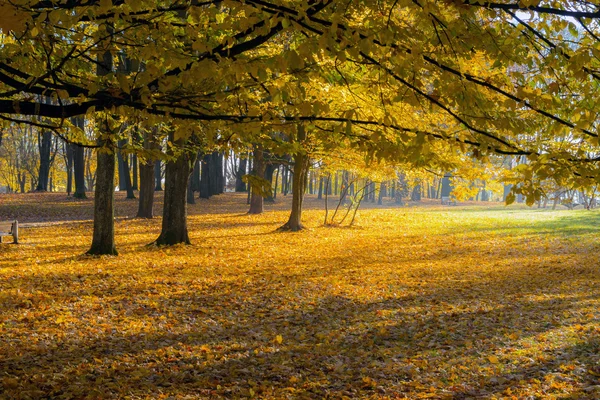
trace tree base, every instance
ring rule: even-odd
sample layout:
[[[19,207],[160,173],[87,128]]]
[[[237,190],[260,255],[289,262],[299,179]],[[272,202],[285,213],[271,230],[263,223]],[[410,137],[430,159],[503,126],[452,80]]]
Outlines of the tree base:
[[[186,234],[184,238],[177,238],[173,235],[165,234],[161,234],[155,241],[149,244],[150,246],[154,245],[155,246],[172,246],[180,244],[191,245],[191,242],[187,234]]]
[[[305,229],[305,227],[301,224],[291,224],[288,222],[282,226],[279,229],[278,227],[278,231],[285,232],[285,231],[290,232],[297,232]]]
[[[94,256],[109,255],[116,256],[118,255],[118,251],[114,247],[111,249],[106,249],[102,248],[99,246],[92,246],[92,248],[85,253],[87,255]]]
[[[85,193],[74,193],[72,197],[76,199],[87,199],[87,197]]]

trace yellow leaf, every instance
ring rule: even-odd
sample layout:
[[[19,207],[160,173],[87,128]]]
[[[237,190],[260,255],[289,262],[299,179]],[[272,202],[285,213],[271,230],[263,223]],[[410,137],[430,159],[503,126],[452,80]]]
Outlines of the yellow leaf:
[[[488,357],[488,360],[493,364],[498,364],[499,362],[499,360],[497,356],[492,355]]]
[[[280,344],[283,342],[283,337],[281,335],[277,335],[276,338],[277,343]]]

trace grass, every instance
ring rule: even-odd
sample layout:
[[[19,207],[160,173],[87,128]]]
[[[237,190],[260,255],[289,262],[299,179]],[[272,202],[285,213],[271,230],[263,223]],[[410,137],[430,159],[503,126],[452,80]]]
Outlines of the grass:
[[[304,218],[309,229],[296,234],[275,232],[286,219],[289,198],[271,207],[261,216],[245,215],[244,196],[228,194],[191,206],[189,222],[193,245],[168,248],[145,247],[160,233],[160,219],[141,221],[123,217],[134,214],[135,204],[118,197],[116,231],[119,257],[82,257],[89,246],[91,233],[91,202],[66,201],[62,195],[1,196],[0,219],[17,216],[32,224],[22,230],[22,245],[0,244],[0,397],[13,398],[415,398],[454,399],[481,398],[600,399],[600,281],[598,230],[600,215],[597,211],[540,210],[515,207],[376,207],[359,211],[358,226],[351,228],[322,227],[322,204],[311,197]]]

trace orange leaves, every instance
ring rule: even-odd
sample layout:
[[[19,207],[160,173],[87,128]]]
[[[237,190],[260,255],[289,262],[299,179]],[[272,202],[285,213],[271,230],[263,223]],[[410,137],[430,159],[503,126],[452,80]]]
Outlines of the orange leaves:
[[[25,227],[22,246],[0,245],[0,366],[0,391],[10,397],[143,398],[150,393],[157,398],[384,398],[510,398],[597,397],[599,319],[597,294],[600,289],[595,231],[598,218],[596,212],[555,212],[506,208],[387,208],[361,210],[360,227],[351,229],[322,228],[322,202],[307,197],[306,224],[311,229],[293,235],[275,232],[287,215],[288,199],[282,199],[261,216],[245,216],[245,196],[226,194],[190,207],[189,229],[193,245],[168,248],[145,247],[157,234],[161,220],[143,221],[121,218],[136,208],[117,194],[117,236],[121,257],[96,258],[81,256],[90,239],[90,222],[58,222],[59,218],[90,219],[91,202],[70,202],[51,194],[1,198],[0,214],[34,210],[46,225]]]

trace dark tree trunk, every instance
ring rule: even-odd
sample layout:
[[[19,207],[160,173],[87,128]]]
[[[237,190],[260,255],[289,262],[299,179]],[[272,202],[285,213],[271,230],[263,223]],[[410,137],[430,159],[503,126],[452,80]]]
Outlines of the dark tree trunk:
[[[211,197],[210,173],[211,155],[209,154],[203,156],[201,167],[200,186],[200,198],[207,199]]]
[[[94,227],[92,245],[86,254],[95,255],[117,255],[114,238],[114,186],[115,164],[115,154],[111,149],[110,153],[103,151],[97,152],[97,172],[94,201]]]
[[[318,198],[320,201],[323,197],[323,181],[324,181],[323,177],[319,177],[318,194]]]
[[[386,192],[386,186],[385,182],[380,183],[380,187],[378,199],[378,205],[382,205],[383,203],[383,197],[385,196]]]
[[[135,199],[135,195],[133,189],[130,172],[129,164],[127,161],[128,155],[124,154],[120,151],[118,153],[119,175],[119,190],[121,191],[125,190],[127,193],[126,199]],[[119,148],[123,148],[126,144],[126,140],[120,140],[119,143]]]
[[[274,172],[277,167],[277,165],[273,164],[269,164],[266,166],[265,173],[265,179],[270,183],[271,187],[272,188],[273,188],[273,178]],[[270,203],[274,203],[275,199],[274,198],[274,192],[272,189],[270,195],[265,198],[265,201]]]
[[[105,139],[98,139],[98,144],[109,149],[109,151],[97,151],[96,183],[95,187],[94,210],[94,224],[92,245],[86,254],[95,255],[117,255],[114,237],[114,198],[115,152],[113,144]],[[99,60],[98,73],[99,76],[107,75],[112,69],[112,54],[106,51]],[[100,122],[100,129],[102,133],[109,133],[110,129],[107,121]],[[112,27],[107,27],[108,32],[112,31]]]
[[[239,162],[239,166],[236,173],[236,182],[235,191],[238,192],[244,192],[248,189],[246,189],[246,185],[242,178],[247,172],[246,173],[247,165],[247,158],[241,158],[240,156]]]
[[[193,189],[193,174],[190,174],[190,176],[188,180],[187,193],[186,200],[188,205],[189,204],[195,204],[194,192]]]
[[[190,244],[187,226],[187,212],[186,195],[190,173],[196,158],[196,153],[189,151],[183,151],[179,157],[166,163],[165,190],[162,226],[161,233],[153,244],[160,245]],[[185,142],[180,142],[175,145],[184,146]],[[173,137],[170,142],[174,142]]]
[[[221,160],[219,152],[214,152],[210,155],[209,162],[209,166],[208,170],[209,176],[209,196],[217,195],[222,193],[222,165],[220,162]]]
[[[266,166],[264,158],[264,154],[261,146],[256,146],[253,155],[253,175],[264,179],[265,174]],[[263,211],[264,200],[261,194],[255,187],[250,187],[251,193],[249,214],[261,214]]]
[[[162,164],[161,160],[156,160],[154,166],[154,171],[155,187],[155,191],[163,191],[162,184]]]
[[[411,197],[411,200],[415,202],[420,202],[421,200],[421,186],[419,183],[418,185],[414,187]]]
[[[86,195],[85,172],[85,149],[81,146],[77,145],[73,145],[73,165],[74,175],[75,191],[73,195],[74,198],[84,199],[88,197]]]
[[[37,191],[48,191],[48,185],[51,163],[51,156],[50,158],[52,143],[52,131],[45,131],[39,136],[39,144],[40,162],[38,174],[38,180],[37,185],[35,189]]]
[[[132,188],[133,190],[137,190],[139,189],[138,184],[138,158],[136,154],[132,154]]]
[[[153,218],[153,211],[154,189],[155,184],[154,173],[154,162],[148,159],[147,161],[140,163],[139,169],[140,175],[140,182],[139,201],[137,217],[150,219]]]
[[[86,194],[85,173],[85,149],[81,146],[74,144],[72,144],[69,151],[72,152],[75,190],[73,196],[75,198],[83,199],[87,198]],[[85,122],[84,117],[75,117],[72,122],[83,131],[85,127]]]
[[[287,197],[289,186],[289,178],[288,180],[289,173],[289,169],[287,165],[283,165],[282,180],[282,194]]]
[[[226,182],[226,165],[225,161],[224,154],[223,152],[219,152],[217,160],[218,164],[217,163],[218,169],[218,190],[217,194],[222,194],[225,192]]]
[[[200,172],[201,154],[197,154],[196,160],[194,164],[194,166],[191,177],[192,183],[192,191],[195,192],[199,192],[200,190]]]
[[[140,181],[139,200],[137,217],[149,219],[153,218],[153,213],[154,193],[156,180],[154,175],[155,165],[155,161],[150,159],[142,161],[139,166]],[[157,147],[153,137],[154,131],[146,131],[144,134],[144,141],[143,145],[145,149],[152,149]]]

